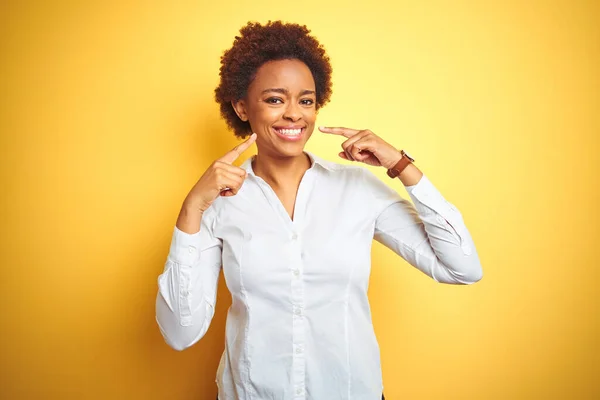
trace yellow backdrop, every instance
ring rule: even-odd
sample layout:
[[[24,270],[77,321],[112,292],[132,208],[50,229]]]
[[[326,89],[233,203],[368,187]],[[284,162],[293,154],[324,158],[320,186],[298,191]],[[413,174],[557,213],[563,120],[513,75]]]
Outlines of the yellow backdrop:
[[[472,286],[439,285],[376,243],[370,293],[375,328],[381,346],[385,391],[389,399],[588,399],[600,397],[598,282],[600,88],[599,1],[492,2],[338,1],[229,1],[219,2],[120,2],[4,1],[0,7],[1,251],[0,399],[215,399],[215,372],[224,341],[224,316],[231,300],[224,284],[220,284],[217,314],[206,338],[184,353],[171,350],[163,341],[154,319],[156,279],[163,268],[175,219],[183,198],[208,165],[238,142],[221,121],[213,97],[221,55],[247,20],[281,19],[307,24],[328,49],[334,69],[333,101],[320,112],[318,124],[370,129],[398,147],[407,149],[445,197],[460,209],[477,245],[484,271],[484,280]],[[307,149],[336,162],[341,139],[315,132]],[[407,195],[400,182],[387,181]],[[374,170],[384,180],[384,170]]]

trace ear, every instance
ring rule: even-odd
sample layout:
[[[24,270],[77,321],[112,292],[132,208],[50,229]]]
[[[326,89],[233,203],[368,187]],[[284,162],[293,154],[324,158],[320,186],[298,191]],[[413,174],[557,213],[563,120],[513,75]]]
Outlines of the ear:
[[[245,100],[239,100],[237,101],[231,101],[232,106],[237,115],[241,120],[245,122],[249,120],[248,119],[246,108],[244,101]]]

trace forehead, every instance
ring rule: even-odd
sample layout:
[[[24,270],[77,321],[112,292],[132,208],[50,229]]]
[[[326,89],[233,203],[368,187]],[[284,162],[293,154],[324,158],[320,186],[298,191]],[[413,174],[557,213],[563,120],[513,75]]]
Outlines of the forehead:
[[[249,90],[258,89],[263,90],[269,88],[282,88],[290,90],[291,92],[305,90],[315,90],[315,83],[311,72],[307,65],[301,61],[296,59],[288,59],[282,60],[270,61],[264,64],[258,69],[254,79],[251,84]]]

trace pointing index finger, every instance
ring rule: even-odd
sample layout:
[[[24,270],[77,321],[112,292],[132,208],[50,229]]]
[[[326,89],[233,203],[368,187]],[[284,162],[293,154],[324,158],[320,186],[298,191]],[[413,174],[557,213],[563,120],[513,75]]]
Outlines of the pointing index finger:
[[[233,163],[236,159],[254,143],[257,136],[254,132],[250,137],[250,138],[236,146],[230,151],[220,158],[220,161],[225,162],[229,164]]]
[[[359,130],[342,127],[326,127],[322,126],[318,128],[320,129],[319,130],[325,133],[335,134],[345,136],[343,137],[349,138],[355,135],[361,131]]]

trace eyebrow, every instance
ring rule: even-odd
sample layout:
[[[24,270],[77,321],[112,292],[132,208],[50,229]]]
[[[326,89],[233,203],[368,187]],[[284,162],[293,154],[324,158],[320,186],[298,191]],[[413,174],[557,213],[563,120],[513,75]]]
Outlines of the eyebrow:
[[[268,88],[270,89],[263,90],[262,93],[263,94],[270,92],[275,92],[287,95],[289,95],[289,91],[287,89],[283,88]],[[300,95],[301,96],[309,94],[316,94],[315,90],[310,90],[306,89],[301,92]]]

